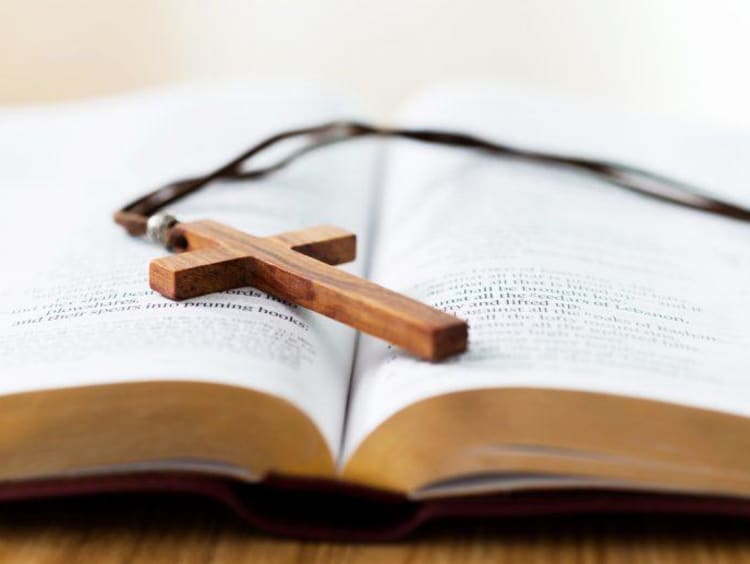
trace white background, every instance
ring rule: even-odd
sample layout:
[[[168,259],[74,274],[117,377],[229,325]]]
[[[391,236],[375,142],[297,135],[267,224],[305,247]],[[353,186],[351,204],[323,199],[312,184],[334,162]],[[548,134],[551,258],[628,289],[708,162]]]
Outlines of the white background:
[[[544,89],[588,94],[622,105],[699,120],[750,126],[750,76],[747,58],[750,53],[750,2],[742,0],[697,1],[687,0],[476,0],[472,1],[360,0],[133,0],[129,1],[59,0],[1,0],[0,5],[0,104],[17,104],[97,95],[168,82],[233,77],[286,77],[311,79],[347,89],[364,99],[376,115],[385,118],[402,98],[435,80],[477,78],[536,85]]]

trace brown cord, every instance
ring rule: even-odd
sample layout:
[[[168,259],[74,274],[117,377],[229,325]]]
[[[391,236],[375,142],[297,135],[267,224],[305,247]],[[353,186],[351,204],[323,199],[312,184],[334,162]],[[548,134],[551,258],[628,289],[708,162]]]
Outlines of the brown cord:
[[[517,159],[539,164],[565,167],[580,171],[638,194],[677,205],[734,219],[750,221],[750,210],[713,197],[703,193],[696,187],[641,169],[613,162],[575,157],[523,149],[490,141],[470,134],[426,129],[394,129],[350,121],[343,121],[281,132],[264,140],[215,170],[203,176],[176,181],[153,191],[130,203],[114,214],[114,221],[124,227],[130,235],[145,235],[148,217],[164,207],[201,189],[214,180],[248,180],[262,178],[285,167],[306,153],[333,143],[366,136],[391,137],[407,139],[428,143],[475,149],[497,156]],[[258,154],[283,141],[296,138],[307,139],[307,144],[271,165],[247,170],[243,169],[244,163]]]

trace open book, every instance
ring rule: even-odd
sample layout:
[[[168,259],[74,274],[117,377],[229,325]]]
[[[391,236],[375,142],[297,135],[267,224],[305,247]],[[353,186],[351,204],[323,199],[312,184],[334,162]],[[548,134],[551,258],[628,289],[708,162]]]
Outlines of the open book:
[[[603,510],[750,512],[750,227],[738,222],[648,200],[573,171],[493,158],[470,151],[392,141],[364,140],[324,149],[265,181],[217,184],[173,208],[182,220],[213,219],[258,236],[322,224],[339,226],[359,234],[358,261],[344,268],[469,321],[469,352],[441,363],[424,362],[312,312],[280,301],[250,287],[181,302],[168,301],[148,288],[148,262],[165,251],[127,236],[111,222],[112,210],[156,185],[209,170],[262,137],[284,128],[364,115],[344,97],[297,85],[263,83],[177,87],[87,102],[0,111],[0,232],[3,266],[0,281],[0,498],[155,489],[191,491],[220,498],[262,528],[302,535],[383,537],[403,535],[428,517]],[[750,135],[705,129],[609,111],[573,100],[468,85],[433,89],[408,103],[395,121],[400,125],[453,128],[528,147],[622,161],[680,178],[746,202]]]

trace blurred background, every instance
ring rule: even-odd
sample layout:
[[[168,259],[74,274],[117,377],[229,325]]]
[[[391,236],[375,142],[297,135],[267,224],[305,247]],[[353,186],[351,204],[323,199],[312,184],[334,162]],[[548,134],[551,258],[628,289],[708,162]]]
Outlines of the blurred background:
[[[694,121],[750,126],[750,75],[746,63],[750,50],[750,3],[745,0],[696,1],[692,0],[374,0],[126,0],[1,0],[0,5],[0,105],[13,105],[94,96],[165,83],[243,77],[255,78],[282,77],[313,79],[350,92],[364,100],[378,117],[387,117],[402,99],[432,82],[457,79],[487,79],[597,97],[621,106],[674,115]]]

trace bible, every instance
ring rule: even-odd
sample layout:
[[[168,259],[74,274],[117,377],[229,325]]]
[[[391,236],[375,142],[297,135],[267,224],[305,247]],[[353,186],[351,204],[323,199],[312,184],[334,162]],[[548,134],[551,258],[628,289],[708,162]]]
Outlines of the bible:
[[[208,218],[264,238],[314,225],[335,225],[358,236],[357,261],[338,267],[469,322],[468,352],[432,363],[249,285],[173,302],[148,288],[148,264],[164,250],[128,237],[110,223],[111,211],[151,186],[210,169],[254,141],[281,129],[336,119],[367,117],[355,100],[310,86],[259,82],[177,86],[89,101],[0,110],[2,276],[0,280],[0,501],[122,492],[171,492],[215,498],[264,531],[307,538],[388,539],[405,536],[430,519],[610,512],[694,513],[750,516],[750,425],[748,253],[749,224],[640,197],[575,171],[489,157],[477,152],[391,140],[364,139],[327,147],[260,181],[218,182],[172,208],[185,222]],[[688,181],[747,206],[745,156],[750,154],[750,135],[602,108],[583,101],[477,84],[436,86],[406,102],[393,120],[402,126],[451,128],[542,150],[626,162]]]

